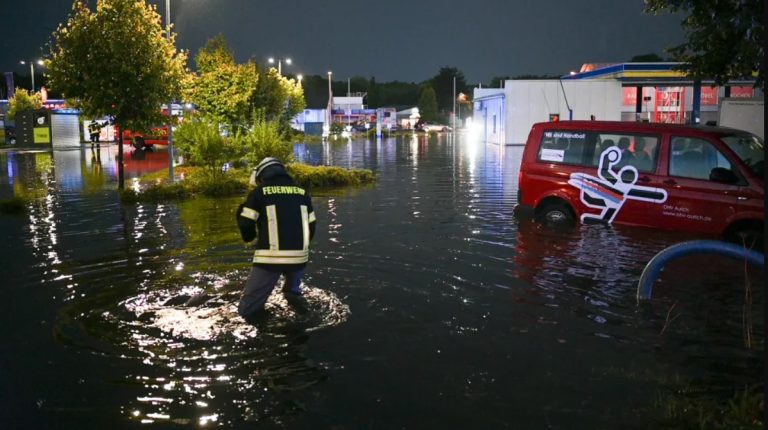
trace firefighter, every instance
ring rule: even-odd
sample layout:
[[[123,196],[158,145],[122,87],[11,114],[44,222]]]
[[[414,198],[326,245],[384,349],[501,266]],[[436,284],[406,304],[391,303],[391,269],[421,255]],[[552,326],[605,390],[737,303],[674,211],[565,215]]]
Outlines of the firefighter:
[[[253,322],[262,311],[267,300],[282,274],[285,277],[282,292],[287,295],[302,295],[300,285],[309,254],[309,245],[315,233],[316,220],[309,193],[303,188],[296,185],[283,164],[277,158],[267,157],[254,168],[251,177],[251,185],[256,187],[249,193],[245,202],[237,208],[237,221],[242,239],[246,242],[256,241],[253,264],[238,306],[238,313],[248,322]]]
[[[99,138],[101,126],[98,121],[93,120],[89,123],[88,127],[89,135],[92,146],[93,148],[94,143],[98,144],[99,142]]]

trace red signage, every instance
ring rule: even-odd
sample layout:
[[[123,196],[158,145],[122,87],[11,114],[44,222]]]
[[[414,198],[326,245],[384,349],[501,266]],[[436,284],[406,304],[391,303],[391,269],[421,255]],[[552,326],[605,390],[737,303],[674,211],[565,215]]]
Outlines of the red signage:
[[[711,87],[701,86],[701,106],[716,106],[718,103],[718,87]]]
[[[730,91],[730,97],[747,98],[753,97],[753,87],[749,86],[732,86]]]
[[[623,87],[623,106],[636,106],[637,96],[637,92],[635,87]],[[652,87],[643,87],[643,97],[649,97],[651,94]]]

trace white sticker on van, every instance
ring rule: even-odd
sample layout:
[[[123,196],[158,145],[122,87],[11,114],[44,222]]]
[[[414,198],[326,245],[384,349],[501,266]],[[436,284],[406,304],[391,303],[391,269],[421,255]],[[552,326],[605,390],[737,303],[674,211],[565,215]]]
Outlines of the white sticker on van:
[[[580,221],[584,222],[588,219],[612,223],[625,201],[631,199],[654,203],[664,203],[668,198],[666,190],[658,188],[636,185],[639,175],[637,169],[633,166],[625,166],[617,171],[613,168],[621,161],[621,150],[616,147],[610,147],[601,153],[598,170],[598,177],[579,172],[571,174],[568,183],[582,191],[580,195],[581,201],[588,207],[602,210],[599,214],[582,214]]]
[[[543,148],[541,151],[541,160],[544,161],[562,162],[564,158],[564,150],[550,149]]]

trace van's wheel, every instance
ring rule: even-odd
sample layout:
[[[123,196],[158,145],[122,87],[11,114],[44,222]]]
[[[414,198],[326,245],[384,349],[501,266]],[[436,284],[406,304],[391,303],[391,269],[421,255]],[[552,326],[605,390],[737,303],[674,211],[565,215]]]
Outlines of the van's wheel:
[[[575,219],[574,215],[570,207],[566,203],[560,202],[550,202],[545,204],[538,212],[538,218],[543,222],[555,225],[563,225],[572,224]]]

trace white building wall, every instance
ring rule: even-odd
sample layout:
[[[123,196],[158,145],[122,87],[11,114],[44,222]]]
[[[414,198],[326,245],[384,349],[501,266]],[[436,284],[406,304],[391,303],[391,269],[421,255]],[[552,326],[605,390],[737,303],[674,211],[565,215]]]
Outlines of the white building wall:
[[[622,91],[620,82],[608,80],[578,81],[563,81],[555,80],[508,80],[504,86],[507,97],[506,126],[505,144],[524,145],[532,125],[538,122],[546,122],[550,120],[550,114],[559,114],[561,120],[589,120],[591,115],[595,115],[598,120],[621,120]],[[573,112],[569,112],[569,106]]]
[[[474,90],[473,98],[474,102],[473,119],[473,123],[476,128],[476,132],[481,136],[481,140],[488,143],[504,144],[506,139],[505,128],[505,102],[506,96],[503,89],[493,88],[480,89],[478,88]]]
[[[598,120],[621,120],[622,98],[621,84],[616,80],[564,81],[554,80],[506,80],[504,89],[474,89],[475,110],[473,121],[479,129],[478,131],[485,142],[512,145],[521,145],[525,144],[532,125],[538,122],[546,122],[550,120],[550,114],[559,114],[561,120],[589,120],[591,115],[595,115]]]
[[[364,108],[363,101],[363,97],[355,96],[351,97],[333,97],[333,109],[339,109],[350,110],[352,109],[359,110]]]

